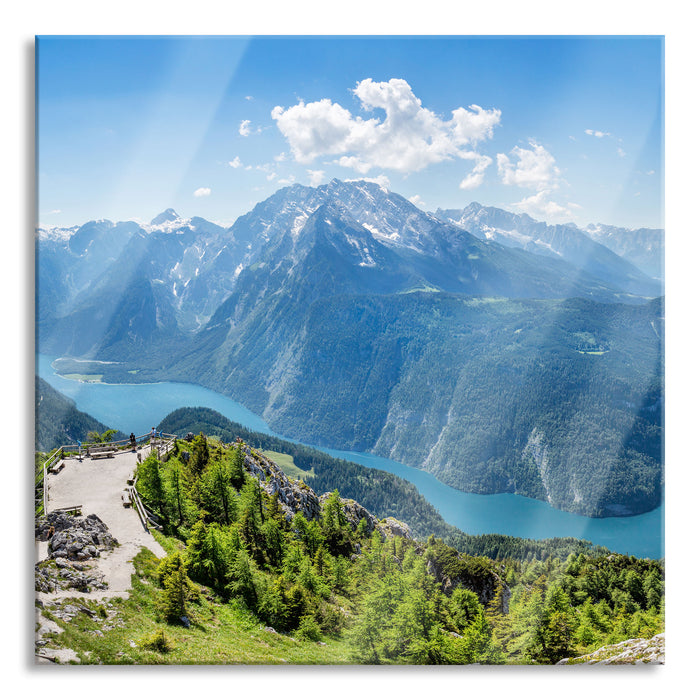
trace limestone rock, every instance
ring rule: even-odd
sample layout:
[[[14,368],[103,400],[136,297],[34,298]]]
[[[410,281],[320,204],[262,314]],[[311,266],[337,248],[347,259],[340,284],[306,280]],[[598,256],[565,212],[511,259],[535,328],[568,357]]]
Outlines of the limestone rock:
[[[574,665],[578,664],[591,665],[643,665],[647,664],[660,665],[665,664],[665,634],[661,633],[649,639],[636,638],[603,647],[589,654],[579,657],[561,659],[556,665]]]
[[[388,517],[378,523],[377,527],[384,536],[397,536],[406,539],[412,539],[412,533],[410,528],[407,524],[392,517]]]
[[[119,543],[109,532],[108,528],[98,516],[94,514],[83,517],[72,516],[60,511],[53,511],[37,520],[35,526],[35,538],[43,541],[48,540],[48,549],[49,557],[55,559],[63,558],[82,561],[100,556],[100,551],[110,550]]]

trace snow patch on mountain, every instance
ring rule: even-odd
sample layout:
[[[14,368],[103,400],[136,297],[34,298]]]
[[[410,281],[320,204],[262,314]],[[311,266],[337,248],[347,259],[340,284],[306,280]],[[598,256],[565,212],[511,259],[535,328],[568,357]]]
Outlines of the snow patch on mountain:
[[[54,226],[47,226],[43,227],[40,227],[35,230],[35,235],[38,240],[45,241],[68,241],[78,229],[78,226],[67,227],[69,228]]]

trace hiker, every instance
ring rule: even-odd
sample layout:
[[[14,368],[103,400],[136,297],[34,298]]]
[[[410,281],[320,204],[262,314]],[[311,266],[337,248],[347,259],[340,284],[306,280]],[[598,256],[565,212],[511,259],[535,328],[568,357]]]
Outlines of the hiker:
[[[132,431],[129,438],[132,450],[133,451],[137,450],[136,449],[136,438],[133,432]]]

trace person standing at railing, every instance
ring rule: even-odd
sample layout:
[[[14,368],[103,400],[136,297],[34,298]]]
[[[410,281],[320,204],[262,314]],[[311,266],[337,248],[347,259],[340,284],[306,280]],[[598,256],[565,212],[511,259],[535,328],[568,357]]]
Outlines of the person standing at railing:
[[[132,431],[129,438],[132,451],[135,452],[136,450],[136,439],[135,435]]]

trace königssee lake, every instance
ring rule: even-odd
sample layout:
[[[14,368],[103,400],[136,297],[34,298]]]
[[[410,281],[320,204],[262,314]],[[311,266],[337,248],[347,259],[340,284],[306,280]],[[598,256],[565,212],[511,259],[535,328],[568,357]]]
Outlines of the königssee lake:
[[[554,509],[544,502],[512,494],[480,495],[461,492],[442,483],[426,472],[371,454],[319,448],[333,456],[393,473],[413,483],[424,497],[435,506],[445,520],[469,534],[497,533],[527,538],[576,537],[605,546],[614,551],[641,557],[659,558],[664,555],[663,536],[664,506],[639,516],[606,518],[590,518]],[[56,389],[74,400],[78,409],[87,413],[110,427],[129,433],[143,434],[159,423],[169,412],[182,407],[208,407],[253,430],[276,435],[261,418],[233,400],[194,384],[166,382],[154,384],[114,384],[84,383],[56,375],[51,365],[55,358],[38,354],[36,373]]]

